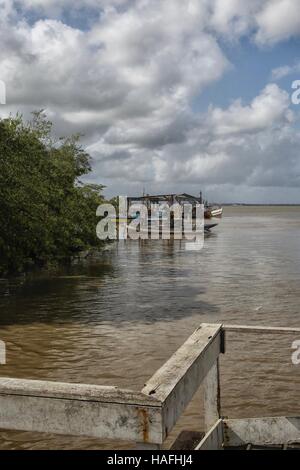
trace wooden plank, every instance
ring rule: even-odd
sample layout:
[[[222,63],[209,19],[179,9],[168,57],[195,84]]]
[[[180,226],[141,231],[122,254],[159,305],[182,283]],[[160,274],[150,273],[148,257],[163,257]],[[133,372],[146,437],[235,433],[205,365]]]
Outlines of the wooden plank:
[[[214,424],[214,423],[220,419],[220,387],[219,364],[218,358],[216,362],[212,367],[208,373],[204,380],[204,415],[205,431],[208,432]]]
[[[204,437],[195,450],[222,450],[223,448],[223,440],[224,442],[223,433],[223,423],[222,419],[219,419],[210,430]]]
[[[150,396],[154,396],[163,403],[163,426],[166,437],[192,398],[207,374],[218,358],[221,351],[221,342],[222,324],[202,324],[173,355],[154,375],[146,384],[142,392]]]
[[[223,325],[223,330],[227,332],[240,333],[251,333],[274,334],[300,334],[300,328],[294,327],[293,328],[287,327],[270,327],[260,326],[232,325]]]
[[[1,379],[0,380],[0,429],[32,431],[68,435],[127,440],[157,444],[161,444],[163,439],[162,424],[162,411],[160,402],[154,398],[145,396],[141,393],[118,389],[114,387],[102,387],[90,385],[82,385],[12,379]]]
[[[271,444],[280,445],[287,444],[291,442],[300,442],[300,417],[267,417],[263,418],[231,419],[224,420],[224,438],[226,446],[239,446],[246,443],[250,443],[254,445],[266,445]]]

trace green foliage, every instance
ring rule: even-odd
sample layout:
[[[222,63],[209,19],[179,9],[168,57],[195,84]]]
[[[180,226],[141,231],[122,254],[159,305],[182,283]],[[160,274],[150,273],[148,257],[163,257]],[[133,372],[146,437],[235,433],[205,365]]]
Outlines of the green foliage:
[[[80,182],[79,178],[91,172],[90,157],[79,144],[79,135],[55,141],[51,139],[51,125],[42,112],[34,113],[32,122],[25,124],[21,116],[0,120],[0,272],[5,273],[23,270],[36,265],[41,266],[56,260],[69,259],[75,254],[90,247],[97,247],[100,243],[96,236],[96,208],[103,200],[101,185],[87,185]]]

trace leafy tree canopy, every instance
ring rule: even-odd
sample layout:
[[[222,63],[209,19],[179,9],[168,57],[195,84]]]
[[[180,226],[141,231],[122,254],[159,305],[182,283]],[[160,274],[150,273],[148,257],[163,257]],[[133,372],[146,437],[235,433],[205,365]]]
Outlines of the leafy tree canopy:
[[[56,142],[51,136],[52,125],[43,112],[33,113],[33,120],[26,124],[20,115],[0,120],[0,272],[4,273],[24,270],[32,266],[42,266],[57,260],[69,259],[78,252],[101,244],[96,236],[96,208],[103,200],[102,191],[104,186],[83,184],[79,179],[91,171],[90,156],[81,148],[78,135],[60,139]]]

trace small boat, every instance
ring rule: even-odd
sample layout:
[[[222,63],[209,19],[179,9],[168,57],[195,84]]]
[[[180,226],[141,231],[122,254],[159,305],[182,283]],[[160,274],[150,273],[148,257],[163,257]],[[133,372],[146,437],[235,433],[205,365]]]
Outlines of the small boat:
[[[196,216],[197,206],[204,205],[204,219],[210,219],[214,217],[220,217],[223,211],[222,207],[218,205],[210,205],[202,199],[202,192],[200,192],[200,197],[193,196],[186,193],[178,194],[150,195],[145,195],[138,197],[127,197],[127,205],[129,208],[132,204],[139,203],[144,204],[148,210],[148,231],[151,231],[151,224],[152,222],[155,226],[158,222],[160,226],[164,220],[168,225],[171,222],[171,234],[174,234],[174,226],[178,226],[175,222],[174,215],[171,214],[171,220],[169,223],[170,214],[166,208],[166,213],[165,215],[161,209],[156,209],[156,206],[160,204],[165,204],[165,206],[170,208],[176,203],[180,205],[184,208],[185,204],[188,204],[192,206],[192,218],[194,223]],[[203,230],[206,235],[211,234],[210,230],[217,225],[212,223],[213,224],[204,224]],[[147,231],[145,228],[141,228],[140,232]],[[162,231],[161,226],[158,230],[160,234]],[[195,228],[193,223],[193,232]],[[137,219],[137,216],[133,217]]]
[[[207,206],[205,209],[205,218],[221,217],[223,213],[223,208],[220,206]]]
[[[183,239],[190,235],[196,235],[197,230],[193,223],[191,230],[185,231],[183,227],[182,228],[182,232],[176,232],[172,223],[169,230],[169,233],[171,237],[175,235],[175,233],[181,233]],[[217,223],[213,223],[209,224],[205,223],[203,227],[198,234],[198,235],[202,233],[205,235],[210,235],[212,234],[211,229],[219,225]],[[151,222],[153,222],[153,220],[149,219],[148,222],[148,228],[140,228],[139,227],[138,232],[142,234],[148,233],[147,234],[151,235]],[[163,229],[161,225],[159,225],[155,228],[153,233],[157,233],[160,235],[164,234],[163,233]],[[168,232],[167,227],[169,226],[166,226],[166,232]]]

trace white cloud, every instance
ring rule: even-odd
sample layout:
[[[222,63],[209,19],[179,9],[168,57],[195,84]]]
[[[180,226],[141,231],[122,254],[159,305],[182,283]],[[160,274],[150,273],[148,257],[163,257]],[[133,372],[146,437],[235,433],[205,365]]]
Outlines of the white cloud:
[[[167,0],[82,0],[78,2],[71,0],[0,0],[0,9],[2,5],[6,14],[13,13],[17,6],[25,12],[29,11],[58,18],[63,12],[67,12],[72,18],[72,14],[85,9],[93,9],[95,23],[99,17],[97,13],[102,16],[104,12],[114,12],[129,13],[136,11],[155,14],[155,12],[168,15],[170,29],[175,26],[179,29],[187,13],[198,22],[200,15],[204,27],[228,38],[239,38],[244,35],[254,34],[256,42],[261,45],[272,44],[300,34],[300,4],[298,0],[189,0],[182,2]],[[182,19],[178,13],[184,14]],[[173,21],[180,19],[176,23]]]
[[[11,4],[16,4],[24,10],[28,10],[42,12],[45,14],[54,14],[59,15],[64,10],[68,10],[72,8],[72,10],[79,10],[85,8],[91,8],[100,10],[109,7],[118,7],[130,3],[130,0],[82,0],[78,1],[70,0],[19,0],[17,1],[13,0],[9,0]]]
[[[292,74],[300,73],[300,62],[299,62],[295,64],[290,66],[290,65],[281,66],[272,70],[272,79],[277,81],[283,78]]]
[[[205,4],[207,8],[207,26],[212,29],[218,34],[223,36],[227,39],[238,39],[244,36],[248,36],[253,37],[255,41],[259,46],[272,45],[280,41],[295,37],[300,35],[300,4],[299,0],[203,0],[199,3]]]
[[[8,107],[0,108],[1,113],[20,110],[27,116],[32,109],[46,108],[59,135],[75,131],[86,134],[84,142],[95,159],[94,179],[108,184],[116,192],[129,185],[132,191],[140,190],[145,183],[154,190],[174,189],[188,185],[199,189],[199,185],[240,185],[246,186],[265,185],[299,186],[299,166],[296,149],[300,142],[300,138],[296,131],[292,132],[292,116],[288,94],[274,84],[269,84],[248,104],[238,99],[227,108],[211,107],[200,115],[192,110],[193,100],[215,81],[220,80],[230,65],[220,45],[219,39],[237,40],[246,35],[260,45],[270,45],[299,33],[297,15],[299,2],[288,0],[191,0],[184,2],[180,0],[116,0],[108,1],[84,0],[78,3],[67,0],[19,0],[23,8],[41,12],[49,18],[30,23],[13,8],[14,1],[0,0],[2,10],[0,36],[0,78],[6,82]],[[75,9],[86,7],[97,9],[91,24],[84,30],[65,24],[62,10],[71,7]],[[273,71],[273,79],[277,80],[291,72],[294,66],[284,66]],[[282,14],[290,29],[277,20]]]
[[[272,127],[275,123],[289,123],[292,119],[292,114],[289,109],[290,101],[289,95],[275,84],[269,84],[260,95],[255,98],[249,106],[242,107],[240,100],[234,102],[226,111],[219,108],[210,109],[208,119],[211,126],[216,134],[224,135],[247,132],[255,132]]]
[[[300,35],[300,2],[297,0],[269,0],[261,10],[257,13],[256,17],[258,28],[256,36],[256,41],[260,44],[272,44],[291,37]]]
[[[117,144],[121,138],[142,145],[143,139],[147,142],[178,140],[177,129],[182,137],[185,129],[190,124],[184,122],[182,115],[190,119],[189,102],[194,95],[200,93],[206,85],[221,77],[228,64],[215,38],[210,34],[203,32],[203,16],[195,1],[185,6],[178,0],[164,1],[164,8],[158,10],[156,2],[140,2],[139,7],[120,13],[113,9],[107,10],[91,30],[84,32],[56,20],[39,20],[31,26],[23,21],[0,30],[0,38],[5,46],[0,53],[1,77],[8,85],[8,102],[12,105],[20,104],[34,107],[45,107],[58,114],[67,127],[90,128],[90,132],[108,130],[104,138]]]
[[[193,121],[191,128],[186,130],[186,139],[178,142],[170,141],[160,147],[154,146],[155,150],[146,149],[145,144],[140,148],[136,148],[137,136],[130,142],[121,135],[118,144],[118,151],[116,151],[116,142],[106,140],[95,143],[90,149],[100,162],[96,169],[106,178],[113,179],[118,187],[125,186],[125,181],[135,180],[135,189],[138,176],[140,187],[146,182],[151,188],[162,187],[166,190],[184,189],[184,184],[198,191],[200,186],[220,185],[225,186],[229,184],[255,186],[285,186],[296,187],[300,184],[299,161],[297,147],[300,143],[300,134],[292,130],[290,123],[292,116],[289,110],[289,99],[287,93],[274,84],[269,84],[250,104],[244,106],[239,102],[235,102],[228,109],[211,108],[197,120]],[[122,166],[122,174],[117,170]]]
[[[212,0],[211,5],[211,13],[210,24],[217,32],[222,34],[229,38],[240,37],[248,33],[256,25],[255,16],[264,0],[263,1],[259,0],[227,0],[225,3],[224,0]]]
[[[253,35],[257,44],[262,46],[275,44],[280,41],[295,37],[300,35],[300,4],[299,0],[225,0],[212,0],[210,8],[210,25],[214,28],[216,32],[230,38],[239,38],[245,35]]]

